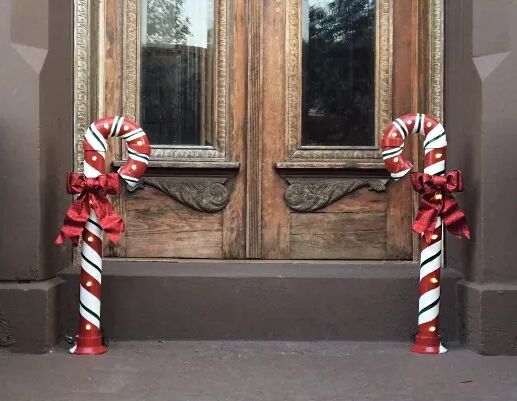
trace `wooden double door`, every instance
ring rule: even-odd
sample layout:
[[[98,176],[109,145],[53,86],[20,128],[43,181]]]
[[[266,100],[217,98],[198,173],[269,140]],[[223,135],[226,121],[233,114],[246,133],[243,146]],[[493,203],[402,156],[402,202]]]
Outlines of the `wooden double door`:
[[[143,189],[125,193],[114,203],[126,222],[126,232],[121,243],[106,250],[107,256],[144,258],[408,260],[414,257],[414,241],[410,229],[415,201],[407,180],[390,184],[379,150],[380,134],[396,115],[429,108],[427,75],[428,71],[429,3],[416,0],[387,1],[379,0],[203,0],[165,1],[169,8],[165,13],[157,0],[109,0],[100,14],[103,27],[99,40],[105,57],[99,59],[100,109],[105,115],[121,113],[140,122],[154,147]],[[113,145],[113,165],[117,166],[126,156],[122,144]],[[405,149],[413,159],[418,159],[418,144],[410,138]]]

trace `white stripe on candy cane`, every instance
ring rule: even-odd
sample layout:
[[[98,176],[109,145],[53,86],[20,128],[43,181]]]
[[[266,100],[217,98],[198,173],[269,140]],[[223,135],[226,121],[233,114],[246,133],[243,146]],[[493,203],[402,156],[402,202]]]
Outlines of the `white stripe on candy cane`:
[[[128,156],[137,161],[142,162],[146,164],[148,164],[149,160],[149,157],[146,155],[135,151],[129,148],[128,149]]]
[[[102,276],[101,271],[94,267],[87,261],[84,258],[84,256],[82,256],[81,261],[81,268],[88,274],[95,279],[98,283],[102,283]]]
[[[424,128],[425,118],[425,114],[417,113],[415,118],[415,122],[414,127],[412,132],[418,134],[424,134],[425,132]]]
[[[92,294],[86,289],[81,285],[80,288],[80,298],[81,302],[84,306],[85,307],[94,313],[95,315],[100,316],[100,312],[101,304],[99,299]]]
[[[90,178],[95,178],[103,174],[90,165],[85,161],[84,160],[83,169],[83,170],[85,177]]]
[[[144,132],[141,128],[139,128],[122,135],[119,136],[122,138],[127,141],[130,141],[146,136]]]
[[[95,316],[89,312],[80,305],[80,315],[86,320],[97,327],[99,330],[100,328],[100,320]]]
[[[102,231],[99,225],[94,221],[89,218],[85,226],[86,230],[90,231],[93,234],[99,238],[99,239],[102,238]]]
[[[407,169],[397,173],[392,173],[391,176],[396,182],[399,179],[404,177],[411,169],[412,168],[409,168]]]
[[[102,259],[101,257],[94,249],[90,247],[86,241],[83,241],[82,252],[83,255],[96,266],[100,269],[102,270]]]
[[[439,313],[439,301],[438,303],[431,308],[431,309],[427,310],[421,314],[419,316],[418,320],[418,324],[421,325],[432,321],[438,317]],[[439,286],[438,289],[440,288]]]
[[[430,305],[438,299],[440,295],[440,287],[437,287],[425,293],[419,298],[419,311],[421,311]]]
[[[397,129],[401,135],[404,140],[407,136],[409,132],[407,126],[406,126],[404,121],[400,119],[396,119],[394,122],[394,124]]]
[[[91,124],[89,128],[86,130],[85,137],[86,141],[90,144],[93,149],[100,152],[105,152],[107,149],[107,145],[106,141],[101,133],[99,132],[94,124]]]
[[[445,131],[442,125],[438,124],[429,132],[424,141],[424,148],[427,152],[432,149],[442,148],[447,146],[446,136],[445,135]]]
[[[443,174],[445,170],[445,160],[441,160],[441,161],[435,163],[431,165],[424,168],[424,173],[431,175]]]

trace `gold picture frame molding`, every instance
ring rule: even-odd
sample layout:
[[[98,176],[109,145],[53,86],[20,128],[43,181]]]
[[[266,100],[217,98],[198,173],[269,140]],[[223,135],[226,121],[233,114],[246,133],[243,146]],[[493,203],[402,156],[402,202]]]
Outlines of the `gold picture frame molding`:
[[[228,22],[227,13],[229,0],[214,0],[216,4],[215,27],[216,34],[215,41],[215,77],[214,115],[213,119],[215,130],[214,136],[215,142],[214,146],[178,145],[156,145],[152,146],[151,161],[156,160],[160,161],[174,159],[191,160],[226,160],[227,151],[226,147],[228,112],[228,52]],[[124,14],[123,55],[123,70],[122,74],[124,99],[123,108],[125,115],[137,121],[139,120],[140,105],[140,23],[139,19],[140,11],[140,0],[126,0]]]
[[[379,144],[382,131],[382,127],[388,126],[392,119],[392,99],[393,41],[393,0],[377,0],[376,9],[375,106],[375,145],[362,147],[354,146],[301,146],[302,72],[302,43],[301,36],[302,14],[301,9],[303,0],[287,0],[286,67],[287,71],[286,102],[287,140],[287,158],[294,161],[335,160],[361,160],[368,159],[374,161],[379,159],[379,165],[383,165]]]

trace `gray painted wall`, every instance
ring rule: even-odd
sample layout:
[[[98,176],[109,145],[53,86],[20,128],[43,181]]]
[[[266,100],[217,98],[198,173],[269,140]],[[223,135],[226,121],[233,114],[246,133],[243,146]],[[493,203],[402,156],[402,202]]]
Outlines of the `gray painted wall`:
[[[464,272],[465,280],[462,287],[465,327],[465,341],[475,349],[483,353],[517,353],[517,231],[517,214],[514,210],[517,197],[516,171],[517,127],[517,2],[508,0],[449,0],[447,4],[446,43],[446,118],[449,146],[448,169],[459,168],[464,172],[466,192],[458,197],[467,214],[473,234],[472,241],[448,240],[448,264]]]
[[[72,0],[1,0],[0,5],[0,185],[1,191],[0,199],[0,346],[8,346],[13,350],[28,352],[44,352],[55,344],[57,336],[59,279],[47,279],[55,276],[58,271],[70,265],[71,259],[70,248],[52,245],[71,199],[65,192],[65,172],[71,168],[72,130]]]
[[[65,172],[71,168],[72,112],[72,47],[71,32],[72,2],[68,0],[5,0],[0,3],[0,52],[2,59],[0,66],[0,186],[2,190],[0,214],[0,280],[40,280],[55,276],[56,272],[69,264],[70,250],[52,245],[70,200],[64,191]]]

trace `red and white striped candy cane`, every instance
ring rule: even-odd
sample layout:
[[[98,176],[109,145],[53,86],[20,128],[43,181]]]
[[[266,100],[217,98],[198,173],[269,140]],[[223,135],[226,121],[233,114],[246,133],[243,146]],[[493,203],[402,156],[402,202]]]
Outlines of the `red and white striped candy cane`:
[[[92,209],[82,235],[81,265],[79,333],[76,337],[76,344],[69,352],[77,354],[98,354],[106,352],[106,348],[102,343],[102,334],[100,328],[102,261],[102,228],[94,211]],[[86,131],[83,143],[84,155],[84,177],[89,178],[97,178],[105,173],[105,156],[108,148],[107,141],[113,137],[123,138],[127,143],[129,157],[126,163],[119,168],[118,173],[130,188],[134,188],[145,172],[149,159],[151,148],[145,133],[135,122],[127,118],[115,116],[102,118],[92,123]]]
[[[424,114],[407,114],[393,121],[391,125],[384,131],[381,143],[383,157],[385,164],[393,179],[397,180],[405,176],[411,170],[412,165],[402,153],[405,139],[412,133],[424,135],[424,173],[431,175],[444,175],[447,142],[444,128],[437,120]],[[442,249],[442,220],[438,217],[435,230],[429,243],[422,236],[421,241],[418,323],[418,333],[411,351],[419,353],[432,354],[444,353],[448,350],[441,344],[439,331],[440,276]]]

